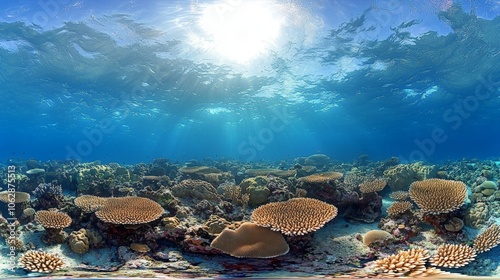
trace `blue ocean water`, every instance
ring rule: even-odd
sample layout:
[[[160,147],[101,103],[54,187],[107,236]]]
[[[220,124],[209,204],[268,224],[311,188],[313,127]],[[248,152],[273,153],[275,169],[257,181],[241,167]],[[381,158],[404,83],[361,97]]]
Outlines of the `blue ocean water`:
[[[375,160],[396,156],[403,162],[454,160],[464,158],[497,158],[500,153],[499,138],[500,36],[500,4],[496,1],[358,1],[354,4],[350,1],[95,1],[41,0],[0,3],[0,95],[2,103],[0,114],[0,159],[33,158],[41,160],[75,158],[84,161],[134,163],[164,157],[182,162],[194,158],[234,158],[247,161],[283,159],[322,153],[341,161],[354,159],[364,154]]]

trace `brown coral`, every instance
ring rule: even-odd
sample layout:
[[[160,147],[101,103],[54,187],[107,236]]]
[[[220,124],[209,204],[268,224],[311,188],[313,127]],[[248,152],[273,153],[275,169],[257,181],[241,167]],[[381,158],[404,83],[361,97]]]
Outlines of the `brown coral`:
[[[437,266],[452,268],[456,268],[464,266],[475,259],[476,253],[474,249],[466,245],[450,244],[446,244],[438,247],[436,255],[432,257],[430,261],[432,265]]]
[[[5,203],[22,203],[30,200],[30,195],[29,193],[21,192],[16,192],[2,191],[4,192],[0,192],[0,201],[4,202]]]
[[[35,213],[36,212],[34,208],[27,208],[23,210],[23,212],[24,216],[29,217],[33,217]]]
[[[299,181],[310,184],[321,184],[325,183],[342,178],[343,174],[344,173],[336,172],[326,172],[322,173],[314,174],[311,175],[299,178]]]
[[[372,231],[368,231],[363,237],[363,241],[362,239],[364,245],[368,246],[373,243],[376,242],[384,241],[388,239],[392,238],[392,235],[389,233],[385,231],[381,230],[370,230]]]
[[[147,223],[157,219],[163,214],[164,210],[159,204],[149,199],[140,197],[123,197],[119,198],[109,198],[103,207],[95,213],[98,218],[103,221],[109,223],[114,224],[135,225]]]
[[[40,251],[29,251],[22,255],[18,261],[19,265],[26,270],[33,272],[48,273],[59,270],[63,267],[64,263],[61,258],[56,255],[47,253]]]
[[[72,250],[77,253],[82,254],[86,253],[89,249],[89,240],[87,236],[87,230],[82,228],[78,231],[73,231],[69,236],[69,238],[68,242],[70,246],[71,250]]]
[[[208,232],[213,235],[221,233],[227,226],[231,224],[231,223],[222,217],[220,217],[216,215],[211,215],[207,221],[204,225],[204,229],[205,227],[207,231]]]
[[[453,217],[448,221],[446,222],[444,226],[447,231],[452,232],[457,232],[461,231],[464,226],[464,224],[463,220],[457,217]]]
[[[244,173],[253,177],[260,176],[266,176],[270,175],[282,178],[294,177],[297,173],[297,171],[295,170],[289,170],[269,169],[247,169]]]
[[[287,235],[303,235],[317,230],[324,226],[327,222],[336,217],[338,211],[336,207],[332,205],[316,199],[308,198],[294,198],[287,201],[270,203],[261,206],[254,210],[251,217],[252,221],[258,225],[264,227],[270,227],[272,230],[279,231]]]
[[[409,197],[409,193],[406,191],[394,191],[388,196],[391,198],[397,200],[405,200]]]
[[[483,232],[477,236],[473,246],[477,253],[480,253],[488,251],[499,244],[500,244],[500,226],[497,225],[499,224],[493,224],[489,227]]]
[[[182,198],[187,198],[192,199],[214,201],[218,201],[219,199],[217,194],[217,190],[209,183],[205,181],[201,180],[196,180],[188,179],[180,182],[172,187],[172,193],[175,197]]]
[[[234,230],[227,228],[223,230],[219,236],[212,241],[211,246],[235,257],[244,258],[270,258],[286,254],[289,250],[288,244],[280,233],[271,230],[267,228],[262,227],[250,222],[244,222],[238,229]]]
[[[435,214],[448,213],[461,207],[465,202],[467,195],[467,187],[463,182],[451,180],[437,179],[429,179],[415,182],[410,185],[409,192],[411,199],[425,212],[431,214]]]
[[[42,210],[41,211],[37,211],[35,215],[35,220],[40,224],[46,229],[62,229],[67,227],[71,224],[72,220],[70,216],[65,213],[56,211],[52,211]]]
[[[141,253],[146,253],[152,250],[147,245],[138,243],[133,243],[129,245],[130,249],[136,252]]]
[[[102,208],[106,201],[106,198],[90,195],[82,195],[82,196],[75,198],[74,202],[76,206],[86,213],[92,213]]]
[[[361,193],[365,193],[378,192],[383,190],[387,184],[388,183],[384,180],[380,179],[374,179],[376,180],[365,182],[360,184],[359,188],[360,188]]]
[[[403,213],[411,209],[412,205],[412,203],[408,201],[397,201],[393,203],[387,208],[387,211],[389,215],[390,216],[395,216]]]
[[[423,274],[427,271],[425,265],[426,262],[429,257],[428,251],[421,249],[409,249],[411,250],[403,251],[399,252],[398,254],[392,255],[383,259],[375,261],[373,269],[377,272],[382,274],[386,276],[415,276]]]

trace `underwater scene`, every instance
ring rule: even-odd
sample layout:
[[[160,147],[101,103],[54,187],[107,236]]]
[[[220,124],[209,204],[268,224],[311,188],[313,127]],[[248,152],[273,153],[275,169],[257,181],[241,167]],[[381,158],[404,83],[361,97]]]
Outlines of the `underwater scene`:
[[[141,278],[188,279],[255,278],[264,279],[403,278],[407,277],[500,279],[500,0],[170,0],[106,0],[19,0],[0,3],[0,278],[87,279]]]

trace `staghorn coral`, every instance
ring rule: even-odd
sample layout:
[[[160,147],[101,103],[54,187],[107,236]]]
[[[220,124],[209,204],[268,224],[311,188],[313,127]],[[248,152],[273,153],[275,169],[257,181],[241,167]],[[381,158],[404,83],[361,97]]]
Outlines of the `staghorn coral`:
[[[341,178],[342,178],[343,174],[339,172],[326,172],[322,173],[319,173],[299,178],[299,181],[302,182],[309,184],[324,184],[329,182],[330,181],[337,180]]]
[[[438,247],[436,254],[429,260],[433,266],[437,266],[451,268],[456,268],[464,266],[475,259],[476,253],[474,249],[466,245],[450,244],[446,244]]]
[[[490,226],[483,232],[477,236],[473,246],[477,253],[480,253],[488,251],[499,244],[500,244],[500,226],[497,225],[499,224],[493,224]]]
[[[412,205],[411,202],[407,201],[397,201],[393,203],[387,208],[387,211],[389,215],[390,216],[396,216],[405,212],[411,209]]]
[[[465,184],[459,181],[439,179],[426,179],[428,180],[419,181],[412,183],[409,190],[410,197],[425,213],[434,214],[448,213],[461,207],[465,202],[467,195],[467,188]]]
[[[406,251],[402,251],[397,254],[388,256],[389,257],[379,260],[375,261],[373,268],[377,273],[382,274],[382,276],[395,276],[393,277],[409,276],[411,277],[420,275],[426,272],[425,264],[429,256],[428,251],[421,249],[411,249]]]
[[[140,197],[123,197],[119,198],[108,198],[103,207],[94,214],[103,222],[114,224],[133,225],[144,224],[157,219],[163,214],[164,210],[159,204],[149,199]]]
[[[387,184],[388,183],[384,180],[380,179],[375,179],[375,180],[362,183],[359,186],[361,193],[366,194],[364,193],[378,192],[383,190]]]
[[[224,229],[219,236],[214,239],[210,245],[212,247],[220,250],[223,252],[239,258],[270,258],[286,254],[289,250],[289,247],[282,235],[279,233],[266,228],[262,227],[250,222],[245,222],[235,230],[229,229]]]
[[[31,272],[50,273],[54,271],[60,270],[64,265],[63,260],[56,255],[47,253],[40,251],[28,251],[20,257],[18,261],[18,265],[27,270]]]
[[[102,208],[106,201],[106,198],[90,195],[82,195],[82,196],[75,198],[74,202],[77,207],[81,209],[84,213],[92,213]]]
[[[370,230],[372,231],[368,231],[365,235],[364,234],[362,240],[364,245],[368,246],[375,242],[381,242],[386,240],[392,238],[392,235],[389,233],[385,231],[381,230]]]
[[[270,203],[259,207],[252,212],[251,220],[261,227],[270,227],[272,230],[279,231],[286,235],[303,235],[317,230],[324,226],[327,222],[336,217],[338,209],[334,206],[316,199],[308,198],[294,198],[287,201]]]

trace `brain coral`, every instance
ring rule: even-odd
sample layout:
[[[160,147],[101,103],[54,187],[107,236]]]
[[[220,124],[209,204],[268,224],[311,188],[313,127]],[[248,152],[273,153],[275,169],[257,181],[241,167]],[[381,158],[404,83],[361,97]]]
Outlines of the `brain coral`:
[[[103,221],[108,223],[115,224],[135,225],[147,223],[157,219],[163,214],[164,210],[159,204],[149,199],[140,197],[121,197],[119,198],[108,198],[107,201],[103,207],[95,213],[98,218]]]
[[[409,193],[412,200],[425,212],[431,214],[435,214],[448,213],[461,207],[465,202],[467,195],[467,187],[463,182],[451,180],[437,179],[429,179],[421,181],[416,181],[410,185]]]
[[[69,239],[68,240],[71,250],[72,250],[77,253],[82,254],[86,253],[89,249],[89,240],[87,236],[87,231],[83,228],[78,231],[74,231],[69,235]]]
[[[303,235],[318,230],[337,215],[337,208],[334,206],[316,199],[308,198],[294,198],[287,201],[270,203],[261,206],[254,210],[251,217],[252,221],[258,225],[264,227],[269,227],[273,230],[280,231],[284,234],[289,235]]]

